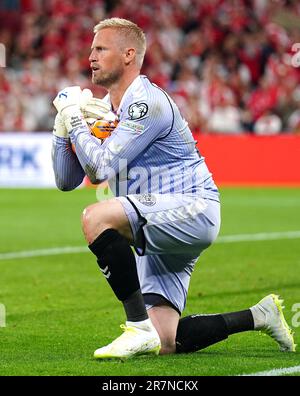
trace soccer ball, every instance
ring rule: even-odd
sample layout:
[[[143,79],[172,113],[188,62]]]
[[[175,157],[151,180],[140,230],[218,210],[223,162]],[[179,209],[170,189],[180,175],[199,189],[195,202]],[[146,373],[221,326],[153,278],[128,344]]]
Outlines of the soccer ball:
[[[116,127],[118,123],[115,119],[115,121],[110,121],[102,119],[86,119],[86,121],[91,131],[91,134],[102,141],[102,142],[111,135],[111,134]]]
[[[85,120],[87,123],[91,132],[91,135],[101,140],[101,144],[110,136],[118,124],[118,120],[110,121],[102,119],[86,118]],[[72,146],[72,151],[76,154],[75,146],[72,142],[71,148]]]

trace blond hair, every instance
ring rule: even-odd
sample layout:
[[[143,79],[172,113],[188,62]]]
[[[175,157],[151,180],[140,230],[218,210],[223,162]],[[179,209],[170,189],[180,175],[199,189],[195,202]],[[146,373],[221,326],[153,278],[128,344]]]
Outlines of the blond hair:
[[[124,42],[129,43],[135,48],[136,52],[136,57],[138,66],[141,67],[142,65],[146,50],[146,38],[144,33],[140,27],[134,23],[128,20],[120,18],[114,17],[112,18],[104,19],[95,26],[93,30],[95,34],[101,30],[108,28],[118,29],[120,33],[120,37]]]

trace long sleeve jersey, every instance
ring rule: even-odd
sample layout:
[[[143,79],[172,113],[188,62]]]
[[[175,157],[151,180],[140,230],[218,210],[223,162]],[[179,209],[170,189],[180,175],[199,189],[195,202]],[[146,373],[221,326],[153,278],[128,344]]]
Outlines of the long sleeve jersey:
[[[100,140],[91,135],[89,128],[85,123],[70,132],[70,140],[75,147],[76,155],[71,151],[68,139],[53,136],[53,166],[57,187],[62,190],[71,190],[79,186],[86,174],[94,184],[107,180],[115,196],[124,196],[130,194],[156,193],[161,194],[195,194],[218,201],[219,197],[218,190],[206,165],[205,160],[196,147],[196,143],[186,121],[182,116],[177,106],[167,93],[156,85],[150,82],[146,76],[140,75],[129,86],[123,96],[117,112],[119,123],[110,136],[101,144]],[[109,94],[103,99],[110,103]]]

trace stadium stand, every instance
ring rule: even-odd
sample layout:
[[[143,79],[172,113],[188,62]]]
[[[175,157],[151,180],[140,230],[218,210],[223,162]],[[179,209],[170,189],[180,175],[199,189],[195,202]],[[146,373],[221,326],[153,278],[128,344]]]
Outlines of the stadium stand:
[[[88,56],[93,35],[93,26],[106,17],[116,16],[131,19],[142,27],[147,35],[148,47],[143,72],[172,95],[195,133],[207,133],[240,134],[244,133],[263,134],[300,133],[300,69],[296,53],[292,51],[293,44],[300,43],[300,1],[236,0],[214,0],[210,1],[194,0],[140,0],[136,2],[129,0],[50,0],[46,2],[39,0],[5,0],[0,3],[0,41],[6,48],[6,67],[0,69],[0,131],[50,131],[53,125],[54,115],[53,99],[58,90],[66,86],[78,85],[92,89],[95,96],[102,98],[105,93],[103,89],[91,85]]]

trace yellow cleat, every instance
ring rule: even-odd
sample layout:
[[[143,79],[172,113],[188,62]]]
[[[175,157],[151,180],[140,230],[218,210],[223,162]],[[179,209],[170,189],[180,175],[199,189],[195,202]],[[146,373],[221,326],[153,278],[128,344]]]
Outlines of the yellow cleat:
[[[265,317],[265,323],[258,330],[268,335],[274,339],[279,345],[281,351],[295,352],[296,348],[296,344],[294,342],[293,333],[286,321],[283,312],[284,306],[282,305],[283,301],[279,296],[274,294],[270,294],[257,303],[253,308],[257,309],[264,313]]]
[[[158,355],[161,345],[159,336],[155,328],[149,319],[145,320],[145,321],[136,323],[134,322],[126,322],[126,325],[120,325],[121,329],[124,331],[122,335],[106,346],[98,349],[94,352],[94,358],[99,359],[111,359],[115,358],[123,360],[139,355]]]

